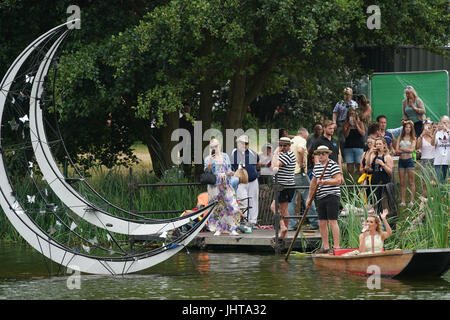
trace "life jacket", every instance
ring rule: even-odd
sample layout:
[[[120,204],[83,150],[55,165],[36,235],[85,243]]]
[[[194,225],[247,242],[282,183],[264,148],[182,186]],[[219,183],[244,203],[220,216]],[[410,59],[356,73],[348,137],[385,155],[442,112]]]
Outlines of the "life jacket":
[[[206,192],[202,192],[204,193],[200,193],[197,198],[197,206],[194,208],[190,210],[186,210],[180,215],[183,216],[195,212],[202,208],[207,206],[209,201],[208,200],[208,193]],[[205,217],[208,212],[209,211],[205,211],[201,216],[199,216],[197,221],[199,221]]]

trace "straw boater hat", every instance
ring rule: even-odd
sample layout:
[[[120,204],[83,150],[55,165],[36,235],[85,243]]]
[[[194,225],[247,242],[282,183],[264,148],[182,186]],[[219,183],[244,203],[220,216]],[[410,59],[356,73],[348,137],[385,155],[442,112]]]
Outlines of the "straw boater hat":
[[[283,137],[279,139],[279,144],[285,143],[292,144],[292,142],[290,138],[286,137]]]
[[[330,154],[333,152],[326,146],[322,145],[318,147],[314,152],[314,154],[321,153],[321,152],[325,152]]]

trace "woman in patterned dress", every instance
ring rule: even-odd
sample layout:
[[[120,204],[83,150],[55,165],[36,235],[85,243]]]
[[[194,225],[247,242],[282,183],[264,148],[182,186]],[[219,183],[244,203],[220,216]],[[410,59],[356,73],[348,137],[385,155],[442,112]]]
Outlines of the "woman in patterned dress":
[[[204,172],[213,173],[216,177],[216,185],[208,185],[209,202],[217,201],[218,203],[213,214],[208,220],[208,227],[210,231],[215,232],[214,235],[217,236],[223,234],[238,235],[236,228],[238,227],[240,214],[233,186],[239,179],[239,178],[233,176],[230,159],[226,153],[221,152],[220,144],[217,139],[212,139],[210,142],[210,154],[204,159]]]

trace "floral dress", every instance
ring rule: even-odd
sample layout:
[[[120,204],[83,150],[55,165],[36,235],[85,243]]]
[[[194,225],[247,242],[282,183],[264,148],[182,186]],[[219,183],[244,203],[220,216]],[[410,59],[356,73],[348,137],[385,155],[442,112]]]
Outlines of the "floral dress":
[[[216,185],[208,185],[209,202],[219,201],[215,209],[214,214],[209,216],[208,225],[209,230],[213,232],[217,230],[221,232],[227,231],[232,232],[236,229],[239,224],[239,209],[234,190],[230,183],[230,179],[226,175],[228,163],[224,160],[222,164],[216,163]]]

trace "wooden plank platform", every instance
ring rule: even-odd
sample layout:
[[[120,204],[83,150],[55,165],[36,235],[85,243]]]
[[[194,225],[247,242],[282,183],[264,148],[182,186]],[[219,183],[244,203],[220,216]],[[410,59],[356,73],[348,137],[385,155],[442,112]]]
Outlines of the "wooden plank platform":
[[[277,250],[284,251],[288,249],[295,235],[295,231],[289,231],[287,239],[280,239],[279,243],[277,247],[273,238],[272,238],[275,234],[274,230],[267,229],[263,230],[255,230],[251,233],[241,233],[237,236],[223,235],[215,236],[210,232],[200,232],[188,246],[204,250],[243,251],[268,251],[273,252]],[[295,242],[293,248],[294,250],[303,251],[312,249],[317,247],[321,238],[318,230],[305,230],[300,233]]]

